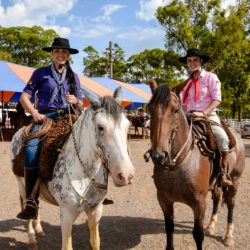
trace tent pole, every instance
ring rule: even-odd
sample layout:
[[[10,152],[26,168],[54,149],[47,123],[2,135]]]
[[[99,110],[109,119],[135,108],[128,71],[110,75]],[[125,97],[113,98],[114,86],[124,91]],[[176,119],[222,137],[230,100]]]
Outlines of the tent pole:
[[[0,91],[2,92],[2,108],[1,106],[2,110],[2,118],[3,116],[3,110],[4,102],[4,98],[3,94],[4,96],[4,91]]]

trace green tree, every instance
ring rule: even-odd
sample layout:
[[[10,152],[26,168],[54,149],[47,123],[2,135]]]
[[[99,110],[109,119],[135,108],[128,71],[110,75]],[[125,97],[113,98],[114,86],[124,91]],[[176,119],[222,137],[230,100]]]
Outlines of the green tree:
[[[155,79],[158,84],[165,83],[169,83],[171,84],[177,82],[178,76],[176,73],[176,68],[180,69],[180,65],[177,60],[177,55],[171,50],[167,51],[157,48],[150,50],[147,49],[140,53],[131,56],[128,60],[127,66],[128,68],[128,73],[127,77],[129,81],[143,82],[145,83],[149,81],[149,79]]]
[[[113,57],[113,77],[115,78],[124,79],[124,77],[127,71],[127,67],[125,57],[125,51],[116,43],[114,44]]]
[[[86,54],[83,59],[84,69],[84,71],[83,71],[85,75],[90,77],[97,76],[105,76],[110,74],[110,61],[108,53],[104,52],[101,56],[97,50],[90,45],[83,49],[83,50]],[[123,49],[117,44],[115,42],[114,47],[112,53],[113,74],[113,78],[116,78],[123,79],[126,72],[126,66],[125,53]]]
[[[198,0],[187,0],[183,1],[177,0],[173,0],[171,3],[163,7],[158,8],[156,16],[158,20],[166,30],[166,48],[171,49],[177,54],[183,55],[187,49],[193,47],[200,48],[204,53],[209,54],[212,58],[211,62],[206,65],[207,69],[215,72],[219,77],[222,83],[222,89],[224,98],[222,106],[225,111],[233,110],[231,115],[234,119],[236,112],[240,121],[242,111],[248,107],[246,102],[249,102],[249,74],[250,70],[249,59],[249,27],[250,19],[249,14],[250,8],[248,0],[242,0],[237,2],[237,7],[230,7],[227,11],[220,8],[221,1],[217,0],[210,0],[206,1]]]
[[[50,62],[50,55],[46,52],[41,50],[43,49],[41,48],[50,46],[54,38],[58,36],[54,30],[48,29],[50,30],[45,30],[41,27],[37,26],[29,27],[23,27],[11,27],[7,28],[3,27],[0,27],[0,51],[7,53],[11,55],[10,61],[15,63],[34,67],[38,67],[46,65]]]
[[[222,86],[223,96],[228,98],[223,98],[222,108],[227,116],[229,113],[232,118],[236,118],[237,114],[239,122],[241,119],[242,112],[250,112],[248,105],[249,103],[250,81],[250,53],[249,27],[249,2],[247,5],[247,1],[239,1],[237,7],[230,7],[229,12],[227,14],[223,11],[219,12],[214,17],[212,30],[213,30],[208,40],[204,41],[202,46],[210,49],[210,52],[213,56],[213,60],[209,67],[215,70],[222,82]]]
[[[83,72],[86,76],[91,77],[97,76],[96,77],[104,76],[107,74],[108,70],[108,58],[99,55],[98,51],[97,51],[90,45],[83,49],[87,56],[83,57],[84,70]]]
[[[11,58],[11,54],[8,53],[3,51],[0,51],[0,60],[7,61],[9,61],[10,63],[12,56]]]

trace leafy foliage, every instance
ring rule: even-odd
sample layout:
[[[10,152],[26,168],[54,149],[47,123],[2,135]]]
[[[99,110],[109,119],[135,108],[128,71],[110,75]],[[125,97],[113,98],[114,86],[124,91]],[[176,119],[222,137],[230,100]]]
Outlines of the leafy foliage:
[[[249,37],[250,15],[250,8],[248,0],[237,0],[237,7],[230,6],[228,10],[221,9],[221,1],[217,0],[210,0],[206,1],[198,0],[173,0],[171,3],[163,7],[158,8],[156,16],[161,25],[163,26],[166,32],[166,48],[173,51],[177,54],[184,55],[188,49],[193,47],[200,48],[206,54],[210,55],[212,59],[210,63],[206,65],[207,69],[215,72],[219,77],[222,83],[222,90],[224,98],[223,99],[222,107],[226,116],[230,115],[234,118],[238,113],[238,119],[241,120],[241,114],[250,112],[249,108],[250,70],[250,42]]]
[[[11,27],[7,28],[3,27],[0,27],[0,51],[6,55],[11,55],[6,58],[7,60],[15,63],[24,65],[29,66],[38,67],[46,65],[50,62],[50,54],[42,50],[43,47],[49,47],[51,44],[54,38],[58,36],[54,30],[45,30],[41,27],[37,26],[31,27]],[[1,53],[1,58],[3,58]]]
[[[178,79],[175,71],[176,67],[180,69],[180,64],[178,63],[177,56],[173,51],[167,51],[158,48],[150,50],[147,49],[142,52],[138,54],[132,55],[128,60],[127,66],[128,68],[128,78],[130,81],[143,82],[147,82],[154,77],[158,84],[165,83],[174,84]]]
[[[84,71],[85,75],[90,77],[97,76],[103,76],[107,75],[110,70],[110,59],[108,54],[107,53],[103,53],[103,55],[99,55],[98,51],[94,49],[91,45],[90,45],[83,49],[86,54],[83,59],[84,69]],[[113,76],[115,78],[120,78],[122,79],[124,74],[126,73],[126,68],[125,53],[123,49],[117,44],[115,42],[114,47],[112,54]]]

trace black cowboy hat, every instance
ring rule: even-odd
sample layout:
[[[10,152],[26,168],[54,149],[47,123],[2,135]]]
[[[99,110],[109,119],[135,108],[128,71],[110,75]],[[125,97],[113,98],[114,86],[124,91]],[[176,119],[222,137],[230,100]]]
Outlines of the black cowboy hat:
[[[65,49],[69,51],[71,55],[72,54],[76,54],[80,52],[76,49],[70,48],[69,40],[64,38],[54,38],[54,40],[51,46],[52,47],[46,47],[42,49],[47,52],[51,52],[52,49]]]
[[[183,63],[187,64],[187,57],[193,57],[197,56],[201,58],[202,60],[202,62],[203,64],[210,60],[210,57],[206,55],[201,54],[201,53],[198,49],[194,48],[190,48],[192,49],[188,49],[187,53],[185,57],[182,57],[178,58],[178,62],[179,60],[182,64]]]

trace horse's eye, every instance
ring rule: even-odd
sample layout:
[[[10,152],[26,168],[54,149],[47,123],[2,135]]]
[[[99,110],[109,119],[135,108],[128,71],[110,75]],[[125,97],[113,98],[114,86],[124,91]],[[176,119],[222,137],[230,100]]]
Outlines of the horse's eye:
[[[98,130],[99,136],[103,136],[104,132],[104,128],[103,127],[99,125],[98,128]]]

